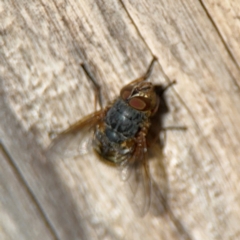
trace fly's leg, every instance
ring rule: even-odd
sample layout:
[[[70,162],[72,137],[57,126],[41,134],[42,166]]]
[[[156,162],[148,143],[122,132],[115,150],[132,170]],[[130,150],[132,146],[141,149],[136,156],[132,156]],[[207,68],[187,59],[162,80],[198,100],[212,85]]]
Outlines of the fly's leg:
[[[91,81],[93,83],[95,95],[94,105],[95,107],[95,112],[97,109],[97,104],[98,102],[102,111],[103,108],[103,103],[102,96],[101,87],[97,82],[96,80],[90,72],[87,66],[85,65],[87,64],[82,63],[81,65],[85,73]]]
[[[165,102],[164,95],[165,92],[171,87],[176,84],[178,83],[176,82],[178,81],[174,80],[172,81],[167,85],[166,86],[160,85],[155,85],[155,91],[157,95],[158,95],[160,99],[162,99],[163,102]]]
[[[154,64],[157,60],[158,59],[154,56],[145,74],[141,77],[134,80],[127,85],[127,86],[130,85],[135,85],[137,83],[147,80],[150,76],[152,72]]]
[[[166,86],[162,89],[162,93],[164,93],[164,92],[178,82],[175,80],[174,80],[171,82]]]
[[[157,60],[156,56],[154,56],[145,74],[141,77],[133,81],[139,82],[147,80],[150,76],[152,72],[154,65],[154,64]]]
[[[167,132],[165,131],[171,130],[175,130],[186,131],[187,129],[187,127],[185,126],[167,126],[169,127],[165,127],[160,130]]]

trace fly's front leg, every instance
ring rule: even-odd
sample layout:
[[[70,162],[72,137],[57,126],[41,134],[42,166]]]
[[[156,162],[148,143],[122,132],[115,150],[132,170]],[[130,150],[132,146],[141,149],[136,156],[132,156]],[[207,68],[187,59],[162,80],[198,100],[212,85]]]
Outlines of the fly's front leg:
[[[95,97],[94,103],[95,107],[95,112],[97,109],[97,104],[98,102],[102,111],[103,108],[103,101],[102,96],[101,87],[97,82],[95,78],[93,77],[88,68],[83,62],[81,65],[84,71],[93,84],[94,87]]]
[[[157,60],[158,59],[154,56],[145,74],[141,77],[134,80],[127,85],[127,86],[130,85],[134,85],[140,82],[147,80],[150,76],[152,72],[154,64]]]

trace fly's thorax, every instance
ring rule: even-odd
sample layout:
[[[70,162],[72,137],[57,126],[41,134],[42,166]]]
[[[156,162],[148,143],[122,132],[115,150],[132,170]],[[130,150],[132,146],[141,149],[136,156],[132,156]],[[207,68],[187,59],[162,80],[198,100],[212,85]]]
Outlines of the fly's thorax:
[[[137,132],[141,129],[141,127],[148,119],[148,113],[146,112],[139,111],[129,106],[125,101],[120,98],[115,101],[115,102],[112,107],[111,107],[107,113],[105,118],[106,128],[105,132],[109,139],[110,140],[117,143],[120,143],[127,140],[128,139],[136,136]]]

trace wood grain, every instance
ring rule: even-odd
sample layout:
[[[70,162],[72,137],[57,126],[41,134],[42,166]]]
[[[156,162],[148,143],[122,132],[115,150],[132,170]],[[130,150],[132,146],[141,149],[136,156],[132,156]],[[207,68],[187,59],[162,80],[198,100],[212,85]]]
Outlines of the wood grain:
[[[240,34],[239,17],[240,1],[234,1],[167,1],[95,1],[36,1],[14,0],[0,3],[0,88],[1,92],[0,99],[1,172],[0,183],[0,235],[1,239],[150,239],[229,239],[234,240],[240,238],[240,190],[239,186],[240,134],[239,128],[240,118],[240,55],[239,38]],[[167,174],[168,188],[167,203],[170,209],[158,216],[150,211],[143,219],[135,215],[126,196],[124,184],[119,180],[118,171],[104,164],[91,154],[80,156],[76,159],[54,159],[46,160],[43,153],[50,143],[49,132],[63,130],[82,117],[94,110],[94,96],[93,85],[81,66],[83,62],[101,86],[106,99],[114,99],[123,85],[143,74],[155,54],[159,60],[150,79],[156,83],[166,84],[177,78],[177,85],[167,92],[167,98],[170,111],[165,120],[165,126],[187,126],[187,131],[168,131],[164,151],[164,159],[157,159],[163,162]],[[150,165],[153,177],[157,180],[159,172],[152,161]]]

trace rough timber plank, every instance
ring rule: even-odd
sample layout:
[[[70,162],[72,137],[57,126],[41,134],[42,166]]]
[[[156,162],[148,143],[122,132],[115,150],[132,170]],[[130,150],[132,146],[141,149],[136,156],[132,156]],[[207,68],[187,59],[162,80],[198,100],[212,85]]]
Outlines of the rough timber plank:
[[[0,3],[1,38],[0,61],[0,88],[1,92],[0,133],[1,139],[24,181],[36,200],[35,204],[42,210],[42,227],[47,221],[49,228],[56,239],[214,239],[239,239],[240,235],[239,227],[240,215],[239,160],[240,152],[239,147],[240,135],[239,128],[240,118],[239,69],[238,26],[231,14],[227,14],[225,20],[220,21],[213,13],[209,5],[194,1],[146,1],[72,1],[43,1],[33,2],[19,0]],[[122,85],[143,74],[154,53],[159,60],[152,77],[155,83],[164,83],[177,78],[178,84],[167,93],[170,107],[170,113],[164,125],[186,125],[189,129],[185,132],[174,131],[167,133],[167,140],[164,163],[168,178],[169,191],[168,202],[175,217],[175,224],[170,213],[155,217],[151,212],[143,218],[136,217],[127,199],[117,171],[99,162],[92,154],[74,159],[53,159],[47,162],[41,152],[50,142],[48,132],[63,129],[94,109],[94,95],[91,84],[80,65],[83,61],[103,88],[105,94],[111,99],[117,94]],[[233,25],[237,30],[230,34],[228,30]],[[12,233],[9,226],[7,235],[11,240]],[[22,205],[25,200],[16,192]],[[156,178],[159,170],[152,169]],[[235,2],[234,9],[238,8],[240,3]],[[9,206],[5,211],[11,213]]]
[[[11,163],[11,160],[8,155],[3,146],[1,146],[0,151],[0,181],[1,185],[0,192],[0,224],[1,228],[0,234],[0,238],[5,240],[10,239],[17,239],[21,240],[30,239],[54,239],[54,236],[49,229],[47,224],[41,214],[41,213],[35,204],[35,202],[32,197],[15,168]]]
[[[210,0],[208,1],[202,1],[205,8],[209,15],[209,17],[215,25],[217,30],[219,31],[220,35],[223,39],[224,43],[226,46],[226,48],[232,56],[239,68],[240,66],[240,52],[239,48],[240,38],[240,24],[239,20],[240,14],[240,6],[239,1],[235,0],[236,1],[224,1]]]

